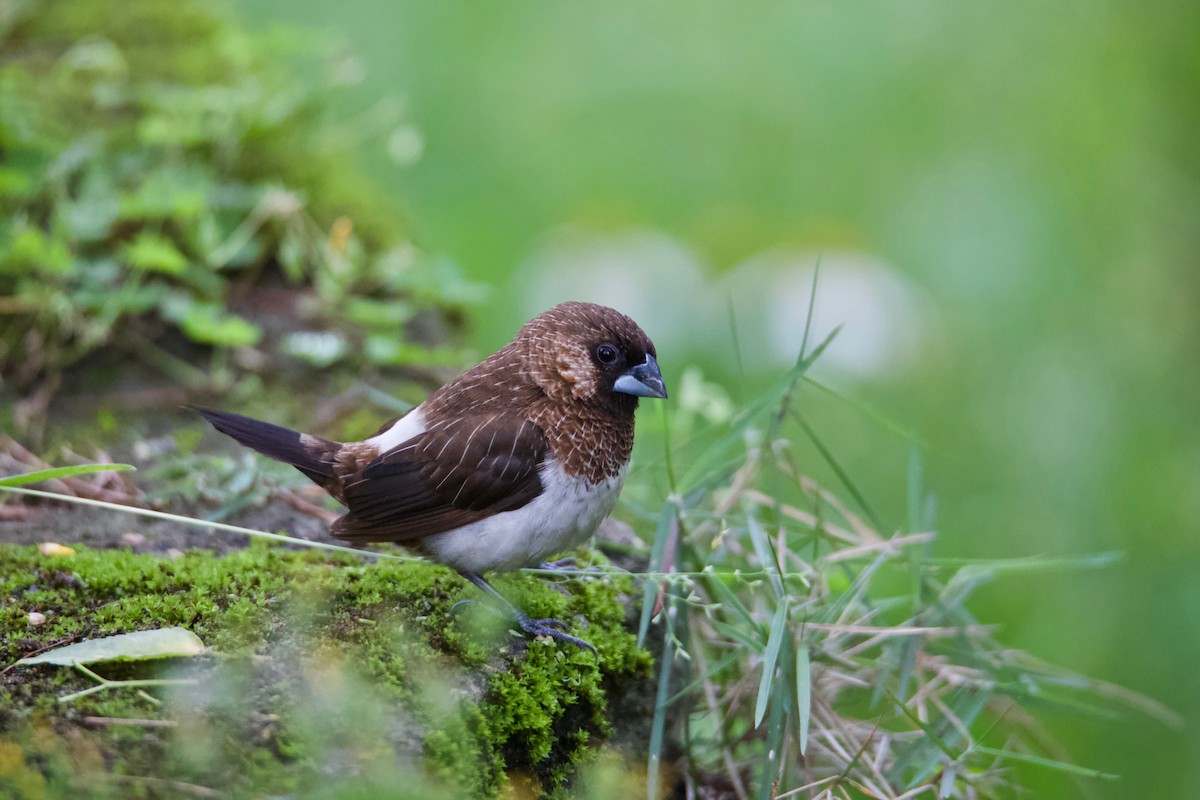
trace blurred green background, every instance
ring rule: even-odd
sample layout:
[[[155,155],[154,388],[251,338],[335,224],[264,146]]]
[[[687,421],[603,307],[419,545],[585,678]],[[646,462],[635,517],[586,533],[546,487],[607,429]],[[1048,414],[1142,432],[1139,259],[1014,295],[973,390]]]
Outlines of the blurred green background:
[[[1200,713],[1200,560],[1195,542],[1200,531],[1200,263],[1200,5],[1180,3],[789,3],[442,4],[369,0],[333,5],[305,0],[241,0],[236,11],[256,31],[302,26],[314,48],[337,43],[325,64],[345,87],[336,107],[354,138],[339,143],[394,192],[422,249],[449,257],[491,292],[473,315],[472,345],[482,354],[507,341],[518,325],[553,302],[570,298],[608,302],[633,314],[655,339],[671,386],[694,364],[737,399],[750,397],[798,351],[814,264],[821,259],[817,328],[847,325],[821,366],[821,378],[911,431],[902,436],[844,402],[810,390],[799,399],[825,438],[893,525],[904,524],[907,464],[913,438],[923,442],[927,486],[938,494],[938,556],[993,557],[1121,551],[1125,559],[1105,570],[1008,578],[988,588],[972,606],[1004,641],[1058,664],[1144,692],[1178,710],[1188,722],[1178,731],[1133,713],[1110,721],[1047,711],[1049,725],[1078,763],[1125,776],[1072,789],[1060,777],[1029,772],[1034,797],[1200,797],[1200,755],[1193,726]]]

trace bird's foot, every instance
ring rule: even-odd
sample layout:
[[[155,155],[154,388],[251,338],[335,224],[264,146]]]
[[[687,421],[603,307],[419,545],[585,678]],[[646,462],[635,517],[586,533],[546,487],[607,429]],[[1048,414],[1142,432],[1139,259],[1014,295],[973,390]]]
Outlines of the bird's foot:
[[[473,604],[476,602],[472,599],[463,599],[453,604],[449,610],[448,614],[453,615],[457,614],[460,608]]]
[[[564,632],[566,627],[565,623],[559,620],[551,618],[539,619],[534,619],[522,614],[516,619],[522,631],[529,635],[538,636],[547,636],[557,641],[569,643],[596,653],[595,648],[587,642]]]
[[[596,653],[595,648],[585,641],[564,632],[566,625],[557,619],[532,619],[506,599],[479,574],[463,570],[460,574],[498,602],[502,607],[506,607],[523,632],[535,636],[547,636],[557,641],[569,643]]]
[[[562,571],[578,571],[578,567],[576,561],[573,557],[566,557],[555,561],[547,561],[543,562],[539,565],[539,569],[545,570]]]

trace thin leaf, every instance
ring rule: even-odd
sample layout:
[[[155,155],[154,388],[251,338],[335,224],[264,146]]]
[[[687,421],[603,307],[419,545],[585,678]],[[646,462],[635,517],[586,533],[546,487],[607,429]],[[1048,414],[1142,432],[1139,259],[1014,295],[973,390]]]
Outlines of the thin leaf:
[[[780,650],[785,637],[788,612],[788,603],[786,597],[777,608],[771,627],[763,658],[763,671],[760,683],[755,713],[755,729],[760,726],[766,711],[773,681]]]
[[[798,725],[799,729],[799,749],[801,756],[806,754],[807,744],[811,718],[811,698],[812,694],[810,654],[807,643],[803,642],[797,644],[795,662],[795,681]]]
[[[204,651],[204,644],[194,633],[178,626],[161,629],[133,632],[84,641],[53,649],[37,655],[22,659],[16,663],[24,665],[49,664],[63,666],[74,666],[118,661],[123,662],[153,660],[167,658],[194,656]]]
[[[733,591],[724,581],[727,574],[711,573],[703,573],[701,577],[705,587],[711,590],[709,594],[720,595],[714,599],[718,600],[723,608],[735,610],[745,624],[752,627],[756,624],[750,612]]]
[[[839,391],[806,374],[803,379],[805,383],[847,405],[887,431],[921,449],[927,452],[944,454],[946,452],[935,448],[932,444],[909,427],[891,418],[859,399]]]
[[[647,800],[657,800],[659,789],[659,775],[663,746],[670,680],[674,651],[673,619],[669,611],[674,602],[674,594],[669,594],[667,604],[668,613],[664,615],[667,621],[667,627],[663,635],[663,644],[659,662],[659,671],[655,710],[652,720],[651,731],[648,747],[647,780]]]
[[[954,755],[964,738],[964,728],[969,730],[992,695],[980,690],[961,689],[955,692],[949,703],[950,710],[962,725],[953,724],[947,716],[939,715],[936,720],[930,720],[927,732],[937,730],[939,734],[933,734],[939,748],[949,756],[952,762],[957,761],[959,756]],[[902,769],[916,761],[916,771],[911,778],[912,785],[922,783],[929,779],[944,765],[944,761],[925,743],[918,740],[907,751],[906,755],[897,760],[897,768]],[[972,742],[968,740],[965,745],[968,750]]]
[[[802,379],[808,370],[831,344],[843,328],[843,324],[839,324],[817,345],[809,355],[800,357],[797,362],[785,376],[793,383]]]
[[[821,263],[821,257],[819,253],[817,259],[814,269],[810,292],[808,309],[807,310],[800,350],[801,359],[804,357],[811,331],[815,308]]]
[[[894,704],[911,723],[924,733],[926,739],[935,745],[949,758],[953,760],[957,757],[954,751],[947,746],[930,726],[925,724],[916,714],[912,712],[902,700],[889,690],[885,691]]]
[[[0,478],[0,487],[16,487],[47,480],[70,477],[85,474],[114,471],[136,471],[135,466],[124,464],[88,464],[53,468],[39,471]]]
[[[66,503],[106,509],[139,516],[172,521],[180,524],[214,530],[228,531],[245,535],[289,543],[297,546],[343,552],[363,557],[379,558],[406,561],[420,561],[418,558],[355,548],[308,540],[222,523],[91,499],[71,496],[45,491],[0,485],[0,491],[61,501]]]
[[[788,374],[789,378],[785,389],[779,399],[778,406],[773,414],[768,430],[768,440],[773,442],[780,438],[780,430],[783,422],[791,408],[792,399],[800,382],[809,368],[821,354],[824,349],[841,330],[843,326],[839,324],[816,350],[811,356],[806,358],[802,351],[796,364]]]
[[[782,751],[785,736],[788,713],[788,688],[782,684],[778,684],[782,690],[772,705],[770,715],[767,724],[766,749],[761,760],[762,766],[758,794],[759,800],[768,800],[775,796],[782,765],[785,761]]]
[[[743,361],[734,305],[732,296],[727,296],[727,311],[738,379],[737,383],[737,387],[740,392],[745,383],[745,371]]]
[[[972,752],[988,755],[1007,760],[1018,761],[1044,767],[1071,774],[1108,780],[1116,780],[1121,777],[1116,774],[1104,772],[1094,769],[1071,764],[1043,757],[983,746],[972,747]]]
[[[818,451],[846,489],[851,495],[876,530],[883,531],[886,527],[875,513],[863,494],[817,435],[815,431],[800,414],[794,414],[795,418]]]
[[[368,400],[385,409],[400,415],[406,414],[415,407],[413,403],[402,400],[365,383],[356,383],[354,389],[364,394]]]
[[[665,471],[670,491],[673,496],[679,496],[677,481],[672,459],[671,428],[669,415],[670,407],[667,403],[660,403],[658,406],[662,423],[664,460]]]
[[[995,573],[1027,573],[1032,572],[1106,568],[1124,558],[1123,551],[1103,551],[1097,553],[1083,554],[1075,556],[1038,556],[1004,559],[932,558],[925,562],[932,566],[943,567],[960,567],[964,570],[975,570],[982,574]]]
[[[727,624],[714,620],[712,624],[715,630],[727,639],[734,641],[755,652],[762,652],[762,641],[755,638],[752,632],[758,631],[757,626],[747,629],[740,626]]]
[[[1047,689],[1042,683],[1049,676],[1021,671],[1022,679],[997,683],[993,687],[997,693],[1001,693],[1016,701],[1025,701],[1043,706],[1054,706],[1079,712],[1101,720],[1116,721],[1122,719],[1124,715],[1122,711],[1100,705],[1072,695]],[[1068,686],[1079,691],[1094,691],[1095,687],[1087,683]]]
[[[673,502],[668,501],[663,505],[656,530],[648,571],[653,572],[660,571],[671,529],[671,525],[677,510]],[[646,577],[643,587],[642,607],[637,639],[637,647],[642,647],[647,633],[654,605],[653,601],[660,583]]]
[[[894,642],[897,647],[896,651],[900,662],[900,673],[897,685],[897,694],[902,697],[909,696],[909,686],[914,676],[916,665],[916,658],[922,642],[916,637],[905,637]]]
[[[855,576],[846,590],[831,603],[821,610],[818,620],[827,623],[831,623],[837,620],[848,605],[858,599],[863,595],[879,568],[890,559],[890,555],[885,551],[880,553]],[[873,607],[879,604],[874,602]]]
[[[750,537],[755,553],[773,588],[777,597],[781,598],[786,597],[780,573],[781,571],[772,545],[766,533],[754,514],[750,511],[747,515],[747,524]]]
[[[840,324],[805,357],[800,358],[768,391],[745,406],[734,418],[730,424],[728,433],[705,451],[699,458],[694,460],[679,482],[683,494],[687,494],[697,487],[713,479],[714,474],[720,473],[716,466],[731,459],[728,452],[744,444],[746,429],[763,414],[780,407],[781,399],[794,390],[796,384],[823,353],[841,331]]]
[[[924,499],[922,462],[919,448],[914,446],[910,448],[907,471],[907,479],[906,483],[907,493],[906,502],[908,518],[908,533],[914,533],[929,530],[923,517],[923,503]]]
[[[932,509],[928,507],[923,486],[923,473],[920,449],[914,445],[910,449],[908,464],[907,491],[908,533],[915,533],[933,530]],[[912,607],[915,612],[921,609],[922,590],[928,579],[922,567],[931,550],[930,544],[924,546],[906,548],[905,552],[910,568]],[[900,689],[900,696],[905,696],[903,679]]]
[[[665,703],[666,707],[674,704],[702,685],[707,680],[718,674],[722,670],[742,657],[746,652],[747,648],[743,646],[734,649],[716,664],[712,666],[701,676],[692,681],[673,695]]]

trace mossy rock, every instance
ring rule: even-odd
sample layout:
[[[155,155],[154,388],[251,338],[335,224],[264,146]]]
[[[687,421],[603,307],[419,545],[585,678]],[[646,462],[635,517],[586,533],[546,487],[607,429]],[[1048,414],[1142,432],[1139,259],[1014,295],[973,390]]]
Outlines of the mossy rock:
[[[651,660],[627,629],[628,579],[591,577],[552,583],[530,575],[501,576],[496,585],[533,615],[560,617],[595,646],[599,655],[553,642],[518,638],[486,601],[453,607],[480,594],[452,572],[434,565],[385,558],[369,564],[352,556],[257,545],[222,556],[195,549],[178,558],[81,547],[71,556],[46,557],[33,547],[0,544],[0,662],[5,666],[49,646],[129,631],[180,625],[200,635],[210,654],[151,667],[95,669],[112,679],[153,676],[192,680],[190,684],[147,688],[114,687],[62,704],[59,697],[95,685],[92,679],[67,668],[16,666],[0,676],[0,795],[7,797],[174,797],[186,786],[212,788],[232,797],[430,797],[561,796],[570,792],[581,765],[611,756],[611,741],[639,739],[650,717]],[[29,612],[44,614],[45,623],[30,625]]]

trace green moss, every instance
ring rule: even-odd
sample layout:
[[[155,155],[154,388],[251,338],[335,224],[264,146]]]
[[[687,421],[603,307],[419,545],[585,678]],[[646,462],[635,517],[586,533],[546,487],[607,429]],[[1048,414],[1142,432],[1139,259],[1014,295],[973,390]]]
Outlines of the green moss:
[[[196,550],[176,559],[81,547],[73,557],[43,557],[34,547],[0,546],[0,660],[5,666],[41,647],[127,631],[178,625],[194,630],[215,654],[156,667],[155,671],[195,679],[195,685],[148,695],[118,688],[60,705],[56,697],[92,685],[82,674],[44,667],[12,669],[0,679],[0,745],[21,740],[23,752],[38,752],[44,781],[57,781],[48,753],[69,747],[69,736],[89,743],[107,773],[183,780],[226,788],[236,796],[267,793],[340,795],[346,785],[438,786],[460,796],[491,797],[512,784],[552,793],[569,783],[578,760],[613,732],[613,702],[648,678],[651,662],[624,627],[627,580],[605,578],[567,581],[557,586],[529,574],[499,578],[500,588],[535,616],[559,616],[598,648],[599,655],[547,641],[527,641],[509,634],[502,617],[483,601],[451,612],[460,599],[479,599],[479,592],[442,567],[398,560],[365,563],[356,557],[257,544],[222,557]],[[119,725],[84,728],[78,721],[88,717],[174,720],[175,730]],[[28,734],[39,727],[54,733],[38,747]],[[45,625],[29,626],[30,611],[46,614]],[[13,763],[11,779],[30,766]]]

